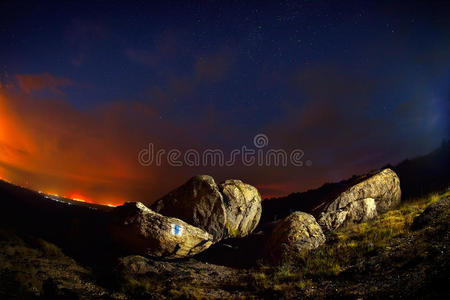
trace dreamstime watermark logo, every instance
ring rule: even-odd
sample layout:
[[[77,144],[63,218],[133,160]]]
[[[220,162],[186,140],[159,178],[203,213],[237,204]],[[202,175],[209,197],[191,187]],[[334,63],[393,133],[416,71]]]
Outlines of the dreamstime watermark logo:
[[[255,166],[283,167],[292,166],[298,167],[307,166],[313,166],[310,160],[303,161],[304,155],[304,151],[300,149],[294,149],[289,152],[283,149],[262,149],[269,145],[269,139],[267,135],[259,133],[253,139],[253,144],[258,149],[249,148],[245,145],[238,149],[234,149],[227,155],[220,149],[207,149],[200,151],[193,149],[189,149],[183,152],[178,149],[160,149],[156,150],[154,143],[149,143],[147,148],[140,150],[138,154],[138,162],[143,166],[150,166],[152,165],[161,166],[165,163],[174,167],[181,167],[185,166],[192,167],[209,167],[221,167],[225,166],[229,167],[234,166],[241,162],[246,167]]]

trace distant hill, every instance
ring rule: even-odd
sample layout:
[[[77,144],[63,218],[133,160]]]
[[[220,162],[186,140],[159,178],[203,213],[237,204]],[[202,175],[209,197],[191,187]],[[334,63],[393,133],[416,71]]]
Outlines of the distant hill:
[[[17,231],[32,235],[38,236],[55,243],[73,251],[83,253],[92,253],[94,246],[104,249],[111,249],[111,243],[105,234],[107,223],[107,212],[113,208],[101,205],[80,202],[58,196],[41,193],[0,180],[0,227],[5,228],[12,228]]]
[[[450,140],[446,141],[443,141],[441,146],[429,154],[411,159],[407,159],[395,166],[391,167],[398,175],[401,181],[402,197],[404,199],[409,199],[423,196],[431,192],[443,190],[450,187]]]
[[[400,179],[403,200],[409,199],[422,196],[434,191],[439,191],[450,187],[450,141],[444,141],[439,148],[426,155],[411,159],[407,159],[395,166],[387,165],[380,169],[391,168],[396,172]],[[303,192],[292,193],[284,197],[265,199],[262,203],[263,209],[260,224],[271,222],[284,217],[294,211],[302,211],[310,213],[316,216],[321,212],[321,208],[326,206],[330,199],[334,199],[349,186],[356,184],[367,176],[354,176],[348,179],[335,183],[326,183],[318,189],[314,189]]]

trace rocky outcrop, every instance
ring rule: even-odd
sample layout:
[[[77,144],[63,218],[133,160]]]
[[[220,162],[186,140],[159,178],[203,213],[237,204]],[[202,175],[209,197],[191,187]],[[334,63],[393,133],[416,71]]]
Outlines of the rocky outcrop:
[[[418,230],[430,225],[435,222],[439,221],[438,219],[443,217],[443,216],[448,218],[450,214],[450,197],[447,197],[434,203],[429,206],[418,216],[414,220],[411,228],[414,230]]]
[[[192,178],[186,183],[168,194],[154,203],[151,207],[153,210],[161,214],[181,219],[212,234],[215,242],[227,237],[242,237],[247,235],[255,229],[259,221],[261,214],[261,198],[256,188],[239,180],[229,180],[217,185],[212,177],[207,175],[200,175]]]
[[[260,219],[262,210],[261,203],[261,196],[256,188],[239,180],[227,180],[220,184],[219,188],[223,196],[226,210],[225,237],[242,237],[246,236],[254,230],[258,224]]]
[[[138,254],[156,257],[171,259],[187,257],[192,256],[207,249],[212,243],[213,238],[210,234],[179,219],[167,217],[152,211],[140,202],[128,202],[122,206],[116,207],[110,214],[109,228],[111,236],[121,247]]]
[[[328,211],[322,215],[319,221],[321,226],[329,230],[334,229],[345,226],[349,224],[356,224],[367,221],[377,216],[377,211],[375,201],[373,198],[367,198],[351,202],[343,209],[339,209],[335,211]]]
[[[226,211],[222,195],[219,190],[217,185],[212,177],[207,175],[200,175],[192,178],[183,185],[168,194],[151,205],[151,209],[161,214],[181,219],[190,224],[203,229],[213,235],[214,240],[217,241],[223,237],[226,220]]]
[[[351,223],[358,223],[369,220],[379,214],[383,213],[399,204],[401,199],[400,181],[397,175],[390,169],[384,169],[384,170],[362,178],[359,182],[349,187],[335,198],[320,215],[319,220],[319,224],[326,230],[333,230]]]
[[[302,251],[314,249],[325,243],[326,239],[321,228],[312,215],[302,212],[294,212],[279,222],[273,230],[266,243],[264,251],[264,259],[269,262],[277,264],[286,261],[296,259]]]

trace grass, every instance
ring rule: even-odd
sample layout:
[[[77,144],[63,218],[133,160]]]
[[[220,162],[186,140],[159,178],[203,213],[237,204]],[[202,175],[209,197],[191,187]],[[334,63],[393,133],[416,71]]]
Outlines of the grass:
[[[119,286],[119,291],[127,295],[137,298],[145,298],[150,296],[148,295],[168,295],[173,299],[203,299],[208,298],[203,289],[203,287],[195,282],[181,282],[177,283],[169,280],[163,280],[157,276],[141,275],[131,275],[129,276],[121,277],[117,283]]]
[[[60,257],[64,256],[64,255],[60,248],[54,244],[46,241],[40,238],[33,238],[32,241],[32,245],[34,246],[41,251],[42,255],[43,256],[48,258],[49,257]]]
[[[312,251],[303,252],[298,260],[285,263],[276,267],[262,266],[252,274],[252,282],[255,289],[262,290],[282,291],[284,297],[289,297],[290,292],[307,289],[313,285],[313,281],[324,279],[330,279],[337,276],[343,271],[369,257],[391,250],[397,239],[407,236],[411,233],[410,228],[415,217],[419,215],[430,205],[445,197],[450,196],[450,191],[443,194],[432,194],[426,197],[405,202],[395,209],[387,212],[368,222],[349,226],[327,234],[327,243]],[[417,245],[418,256],[422,255],[420,252],[421,246]]]
[[[56,279],[64,278],[64,282],[68,282],[79,276],[87,276],[91,274],[65,255],[58,246],[42,239],[27,235],[17,233],[12,230],[1,228],[0,233],[0,280],[1,284],[0,293],[8,294],[20,299],[33,299],[39,295],[42,295],[48,291],[46,284]]]

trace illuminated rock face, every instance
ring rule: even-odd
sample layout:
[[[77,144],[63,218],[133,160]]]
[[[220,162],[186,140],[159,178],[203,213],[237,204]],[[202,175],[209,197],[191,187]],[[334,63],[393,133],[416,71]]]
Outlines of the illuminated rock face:
[[[242,237],[246,236],[254,230],[258,224],[260,219],[262,210],[261,201],[261,196],[256,188],[239,180],[227,180],[219,185],[219,188],[223,196],[226,210],[226,222],[225,227],[226,233],[226,237]]]
[[[200,175],[192,178],[183,185],[168,194],[153,204],[151,207],[154,211],[164,215],[181,219],[186,222],[202,229],[213,235],[215,242],[223,238],[226,220],[226,211],[222,195],[219,190],[217,185],[212,177],[207,175]]]
[[[295,259],[304,251],[314,249],[325,243],[326,239],[320,226],[312,215],[302,212],[294,212],[279,222],[273,230],[266,243],[264,250],[264,260],[268,262],[276,264]]]
[[[335,199],[328,206],[321,214],[318,221],[324,230],[334,230],[347,224],[364,222],[373,218],[378,214],[384,213],[388,210],[393,208],[399,204],[401,200],[400,180],[394,171],[390,169],[385,169],[348,188]]]
[[[130,202],[118,207],[111,211],[109,228],[111,236],[121,247],[138,254],[156,257],[171,259],[187,257],[197,254],[207,249],[212,243],[213,238],[210,234],[179,219],[167,217],[152,211],[140,202]]]
[[[345,226],[349,224],[356,224],[367,221],[377,216],[377,211],[375,201],[373,198],[366,198],[361,200],[351,202],[343,209],[339,209],[335,211],[327,212],[322,215],[319,221],[323,227],[328,230],[335,229]]]
[[[207,175],[200,175],[192,178],[186,183],[154,203],[151,207],[153,210],[164,215],[179,218],[212,234],[215,242],[225,238],[234,237],[244,237],[253,231],[256,227],[260,219],[262,209],[261,204],[261,198],[257,189],[250,185],[246,184],[239,180],[229,180],[217,185],[212,177]]]

